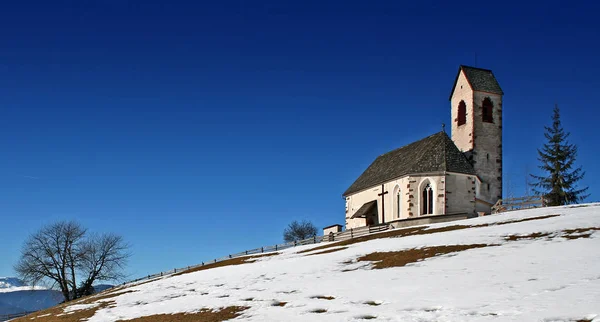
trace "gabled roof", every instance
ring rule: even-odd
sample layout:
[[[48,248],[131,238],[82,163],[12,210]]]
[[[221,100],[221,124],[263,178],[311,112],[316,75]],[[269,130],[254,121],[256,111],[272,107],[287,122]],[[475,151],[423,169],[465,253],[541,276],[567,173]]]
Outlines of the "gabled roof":
[[[373,187],[391,180],[411,174],[433,172],[441,172],[445,171],[475,175],[475,171],[464,155],[458,149],[454,143],[445,132],[442,131],[418,141],[384,154],[376,158],[373,162],[343,194],[344,197],[362,190]]]
[[[496,79],[491,70],[461,65],[459,68],[452,90],[450,94],[450,99],[451,99],[459,77],[461,71],[464,71],[466,77],[473,91],[480,91],[498,94],[503,95],[503,92],[499,84]]]

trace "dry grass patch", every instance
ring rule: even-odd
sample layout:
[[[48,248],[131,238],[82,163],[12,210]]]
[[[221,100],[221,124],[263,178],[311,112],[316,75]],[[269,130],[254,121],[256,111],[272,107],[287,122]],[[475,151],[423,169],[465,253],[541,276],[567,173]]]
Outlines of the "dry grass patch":
[[[476,248],[481,248],[498,245],[478,244],[471,244],[469,245],[452,245],[428,247],[391,252],[376,252],[358,258],[357,261],[366,261],[373,262],[373,269],[382,269],[392,267],[400,267],[429,258]]]
[[[551,236],[550,235],[550,233],[543,233],[538,232],[534,233],[526,235],[510,235],[504,238],[508,241],[516,241],[524,239],[537,239],[547,237]]]
[[[336,299],[334,298],[336,297],[328,296],[324,296],[321,295],[317,296],[313,296],[309,298],[313,299],[330,300]]]
[[[562,231],[564,235],[563,237],[570,240],[582,238],[590,238],[594,231],[600,231],[600,227],[588,227],[586,228],[570,229]]]
[[[312,313],[324,313],[328,311],[325,309],[315,309],[310,311]]]
[[[381,233],[370,235],[363,236],[339,242],[328,244],[313,248],[300,251],[297,253],[305,253],[328,248],[340,246],[345,246],[366,241],[371,240],[382,238],[397,237],[409,236],[412,232],[420,230],[427,228],[427,226],[423,227],[415,227],[400,229],[389,230]]]
[[[210,309],[203,309],[197,312],[193,313],[162,314],[142,317],[129,320],[120,320],[116,322],[125,322],[123,321],[132,322],[218,322],[233,319],[241,315],[243,311],[244,311],[250,307],[235,306],[231,306],[216,310]]]
[[[471,228],[481,228],[485,227],[510,224],[536,220],[540,220],[560,216],[559,214],[555,214],[551,215],[546,215],[502,222],[474,225],[454,225],[429,229],[430,226],[424,226],[395,229],[390,230],[380,233],[369,235],[359,237],[339,242],[336,242],[301,251],[297,253],[305,253],[328,248],[340,246],[344,246],[376,239],[385,238],[395,238],[419,235],[433,234],[435,233],[446,232]]]
[[[116,302],[112,301],[106,301],[100,303],[96,306],[89,308],[73,311],[66,313],[65,314],[64,309],[74,304],[71,302],[57,306],[53,308],[37,312],[21,318],[10,321],[19,322],[24,322],[33,320],[37,322],[77,322],[91,318],[98,310],[114,306]]]
[[[69,304],[73,305],[74,304],[90,304],[103,300],[116,297],[122,295],[130,293],[134,293],[138,291],[131,290],[127,290],[129,291],[119,292],[110,292],[106,294],[98,296],[99,295],[94,295],[83,298],[75,302],[70,302]]]
[[[370,315],[361,315],[363,316],[358,316],[357,319],[364,319],[368,320],[372,319],[376,319],[376,316]]]
[[[510,241],[516,241],[524,239],[537,239],[544,238],[551,239],[561,237],[566,239],[571,240],[582,238],[590,238],[594,231],[600,231],[600,227],[588,227],[584,228],[570,229],[552,233],[548,232],[537,232],[525,235],[510,235],[505,237],[505,240]]]
[[[343,247],[339,248],[331,249],[315,253],[306,255],[306,256],[310,256],[317,255],[326,254],[335,252],[347,249],[349,247]]]
[[[171,276],[176,276],[195,272],[220,267],[245,264],[253,262],[250,260],[254,260],[260,258],[274,256],[280,253],[269,253],[267,254],[256,255],[250,256],[238,257],[214,263],[210,263],[183,271],[182,271]]]
[[[271,306],[275,306],[282,307],[286,305],[287,303],[288,302],[276,301],[272,303]]]
[[[364,302],[364,304],[372,306],[377,306],[381,305],[381,302],[373,301],[368,301]]]

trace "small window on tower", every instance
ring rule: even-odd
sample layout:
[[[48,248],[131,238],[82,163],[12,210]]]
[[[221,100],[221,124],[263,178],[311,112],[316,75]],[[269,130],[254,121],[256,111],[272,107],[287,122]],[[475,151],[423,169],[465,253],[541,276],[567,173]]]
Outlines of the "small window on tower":
[[[458,113],[457,120],[458,126],[463,125],[466,123],[466,106],[465,102],[461,100],[461,101],[458,106]]]
[[[482,121],[484,122],[493,123],[493,104],[490,98],[486,97],[483,101],[482,106]]]

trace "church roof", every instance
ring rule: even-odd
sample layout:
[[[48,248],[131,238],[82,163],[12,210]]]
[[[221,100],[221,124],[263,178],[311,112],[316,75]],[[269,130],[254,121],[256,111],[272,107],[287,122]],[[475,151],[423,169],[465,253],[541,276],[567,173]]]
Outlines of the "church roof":
[[[491,70],[461,65],[458,72],[452,91],[453,92],[459,77],[461,69],[464,73],[469,83],[474,91],[480,91],[498,94],[503,95],[503,92],[499,84],[496,79]],[[450,98],[450,100],[452,96],[452,92]]]
[[[343,194],[344,197],[357,192],[410,174],[445,171],[475,175],[475,171],[464,155],[458,149],[454,143],[443,131],[430,136],[377,157],[373,162]]]

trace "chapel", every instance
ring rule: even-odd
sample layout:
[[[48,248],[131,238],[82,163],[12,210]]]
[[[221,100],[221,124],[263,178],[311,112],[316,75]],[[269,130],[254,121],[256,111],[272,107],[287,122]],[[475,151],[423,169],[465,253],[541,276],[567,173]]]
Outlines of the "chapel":
[[[492,207],[502,196],[502,104],[503,92],[491,70],[460,65],[450,96],[451,118],[451,138],[446,134],[445,130],[379,156],[371,164],[350,186],[343,194],[346,205],[346,229],[368,226],[422,217],[462,214],[469,217],[490,213]]]

